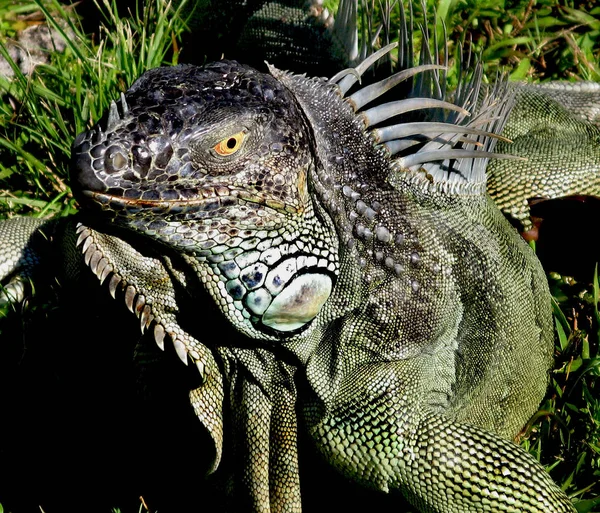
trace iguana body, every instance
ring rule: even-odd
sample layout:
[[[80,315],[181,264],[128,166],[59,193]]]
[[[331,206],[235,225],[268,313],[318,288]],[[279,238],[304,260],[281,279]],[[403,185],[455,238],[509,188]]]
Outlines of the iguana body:
[[[552,354],[552,329],[547,288],[538,262],[485,195],[483,165],[470,164],[468,155],[439,164],[419,160],[427,148],[443,156],[445,146],[461,145],[456,134],[445,134],[441,148],[432,143],[416,153],[396,131],[387,142],[385,131],[377,133],[379,145],[336,91],[336,85],[273,71],[274,78],[225,62],[201,69],[184,67],[150,72],[134,85],[119,108],[112,108],[102,132],[96,129],[77,138],[74,155],[74,185],[85,208],[80,218],[64,220],[43,230],[67,257],[65,275],[74,279],[91,268],[113,295],[120,294],[161,348],[169,341],[182,360],[195,362],[201,380],[190,391],[191,404],[211,440],[213,454],[205,465],[225,481],[233,510],[297,510],[308,501],[299,488],[312,468],[303,466],[297,445],[304,432],[326,461],[350,479],[377,490],[398,490],[421,511],[572,511],[572,506],[537,463],[510,442],[536,408],[545,390]],[[0,227],[3,247],[16,247],[3,271],[27,278],[34,275],[40,261],[20,258],[32,230],[11,220]],[[198,310],[220,335],[217,341],[200,327]],[[504,118],[506,112],[486,106],[486,116]],[[486,150],[493,146],[486,135],[463,135],[482,138]],[[8,290],[21,298],[21,284]]]
[[[224,1],[210,0],[184,4],[184,12],[190,12],[189,27],[189,48],[196,48],[194,41],[207,40],[215,42],[204,48],[202,57],[195,53],[189,57],[193,63],[196,58],[201,65],[203,59],[216,60],[225,57],[247,63],[258,68],[264,68],[264,60],[283,69],[307,72],[312,76],[325,76],[346,67],[357,57],[356,14],[355,2],[347,2],[338,10],[339,16],[336,28],[331,13],[317,0],[307,2],[295,0],[272,1],[264,0],[230,0]],[[188,46],[184,40],[184,47]]]
[[[300,510],[302,474],[311,471],[298,464],[298,432],[306,432],[326,462],[362,485],[384,491],[398,490],[421,511],[574,511],[567,498],[533,459],[510,441],[536,408],[545,390],[553,345],[549,295],[539,262],[485,194],[485,161],[471,161],[474,156],[486,157],[494,141],[478,127],[430,125],[439,135],[418,148],[406,144],[414,127],[407,123],[384,129],[395,108],[399,116],[412,106],[403,102],[369,110],[369,104],[388,88],[382,84],[342,98],[356,79],[352,74],[328,82],[271,70],[272,77],[226,60],[203,68],[184,66],[149,71],[138,80],[100,126],[80,135],[74,144],[72,185],[83,207],[81,224],[71,221],[59,243],[82,251],[84,262],[113,294],[119,293],[161,347],[169,340],[182,360],[196,364],[202,382],[190,391],[191,404],[214,445],[211,469],[227,474],[233,510],[269,511]],[[498,131],[510,101],[484,104],[479,115]],[[24,244],[14,238],[10,220],[2,225],[3,246]],[[198,304],[219,338],[207,334],[197,323]],[[453,122],[465,125],[463,109],[434,101],[435,106],[456,109]],[[492,93],[498,99],[505,94],[501,87]],[[430,101],[416,100],[419,109]]]

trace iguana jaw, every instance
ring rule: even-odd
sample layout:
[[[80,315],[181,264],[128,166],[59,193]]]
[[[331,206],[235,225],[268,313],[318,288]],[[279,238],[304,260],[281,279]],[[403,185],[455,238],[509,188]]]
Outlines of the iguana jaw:
[[[219,277],[219,281],[209,280],[205,284],[208,291],[220,305],[234,305],[235,308],[225,308],[224,312],[241,331],[254,337],[275,340],[286,338],[302,331],[309,326],[331,294],[337,269],[337,257],[333,251],[326,253],[303,246],[299,243],[287,244],[282,236],[272,232],[270,238],[266,231],[247,229],[246,240],[250,245],[244,251],[235,246],[229,250],[215,249],[201,240],[196,247],[190,246],[187,252],[193,254],[192,267],[202,262],[203,267],[212,274]],[[91,203],[104,206],[117,214],[113,222],[124,227],[158,239],[172,246],[177,244],[168,240],[169,235],[151,233],[154,225],[142,216],[136,221],[127,213],[144,210],[155,215],[160,208],[167,214],[174,202],[149,201],[128,199],[91,191],[85,191],[81,194]],[[173,228],[178,229],[183,233],[184,223],[176,220],[171,223]],[[189,209],[201,209],[203,201],[196,201]],[[283,213],[270,209],[273,219]],[[261,257],[254,256],[257,246],[261,248]],[[259,244],[251,242],[250,238],[263,240]],[[127,215],[117,215],[121,210]],[[86,263],[92,257],[86,255]],[[184,210],[186,205],[177,205]],[[262,206],[263,218],[266,209]],[[114,295],[115,282],[111,291]]]

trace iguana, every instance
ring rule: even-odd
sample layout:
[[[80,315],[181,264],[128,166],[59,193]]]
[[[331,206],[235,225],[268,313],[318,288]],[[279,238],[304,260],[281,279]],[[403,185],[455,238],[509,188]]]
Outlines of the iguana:
[[[481,74],[463,84],[455,104],[439,98],[408,98],[371,106],[394,85],[419,73],[430,73],[434,84],[438,65],[424,64],[355,91],[359,77],[389,46],[359,65],[328,80],[295,75],[270,67],[268,75],[231,61],[153,69],[141,76],[98,125],[78,136],[73,145],[71,185],[83,209],[76,217],[51,222],[8,220],[0,224],[4,277],[13,276],[5,291],[20,300],[22,280],[48,270],[30,249],[49,246],[64,255],[65,275],[78,277],[91,271],[111,294],[120,296],[161,348],[169,341],[183,362],[196,366],[202,382],[190,391],[190,403],[213,444],[213,457],[208,470],[222,472],[232,511],[299,511],[303,505],[302,476],[312,471],[301,466],[297,440],[305,432],[327,463],[355,482],[383,492],[399,491],[421,511],[575,511],[567,497],[533,458],[510,441],[534,411],[545,391],[552,359],[553,337],[549,292],[539,262],[485,193],[485,166],[511,105],[510,93],[501,81],[476,108]],[[434,109],[447,113],[437,121],[410,121],[409,112]],[[431,134],[416,145],[414,134]]]
[[[519,84],[514,86],[517,90],[517,102],[503,133],[511,142],[500,141],[498,151],[527,158],[512,167],[500,161],[492,163],[489,168],[488,191],[501,210],[520,227],[526,229],[532,228],[529,216],[529,200],[537,198],[555,198],[574,195],[600,196],[600,124],[597,112],[600,107],[600,84],[586,82],[573,84],[555,83],[536,85]]]
[[[222,427],[218,419],[214,418],[214,405],[218,413],[218,404],[222,401],[218,379],[222,372],[225,377],[225,386],[233,390],[230,401],[234,406],[241,405],[239,409],[234,407],[233,417],[236,417],[236,427],[227,426],[234,431],[238,430],[245,431],[238,426],[245,421],[235,416],[250,415],[254,413],[248,411],[244,402],[243,394],[249,394],[253,397],[257,397],[259,406],[257,408],[264,418],[268,414],[260,410],[260,404],[268,403],[265,409],[285,412],[290,410],[290,401],[295,398],[297,390],[304,391],[308,387],[312,394],[316,393],[317,399],[309,400],[305,408],[305,415],[310,427],[312,418],[313,430],[309,429],[312,436],[317,436],[313,433],[319,428],[323,429],[319,421],[314,421],[315,416],[320,419],[314,412],[315,410],[332,408],[332,402],[338,410],[341,406],[335,402],[341,400],[337,397],[329,397],[326,388],[332,382],[337,387],[331,387],[330,392],[331,396],[335,395],[333,391],[349,389],[348,381],[353,379],[351,373],[348,369],[333,369],[326,384],[320,384],[320,389],[316,390],[315,383],[319,382],[318,373],[313,374],[312,383],[308,374],[303,374],[304,370],[310,368],[310,361],[313,368],[323,364],[323,360],[334,367],[353,364],[352,359],[339,361],[325,353],[328,349],[323,347],[327,343],[323,340],[316,341],[319,336],[313,333],[310,338],[316,352],[306,355],[307,350],[305,342],[292,341],[292,350],[287,345],[285,349],[277,348],[277,342],[273,348],[268,342],[264,345],[258,342],[260,349],[246,350],[238,348],[221,347],[203,339],[197,340],[193,338],[198,329],[193,325],[185,324],[186,329],[182,330],[183,319],[191,317],[184,312],[192,305],[187,305],[187,301],[179,302],[180,297],[194,296],[195,300],[204,295],[201,285],[194,271],[198,267],[193,264],[188,269],[189,262],[183,257],[183,264],[177,251],[170,250],[167,245],[148,246],[143,236],[139,241],[143,250],[144,256],[140,261],[144,264],[132,272],[126,264],[127,255],[123,256],[119,252],[113,256],[118,262],[117,269],[125,269],[129,274],[125,278],[118,273],[117,274],[122,280],[112,277],[109,282],[109,290],[115,294],[119,288],[124,289],[127,305],[138,313],[144,330],[149,327],[159,343],[164,341],[166,337],[164,333],[168,331],[168,326],[172,327],[171,337],[176,348],[183,359],[187,360],[184,347],[194,346],[196,353],[192,353],[192,357],[197,361],[201,361],[200,372],[207,384],[192,393],[192,402],[195,406],[199,417],[215,442],[215,467],[219,456],[220,440]],[[114,232],[102,223],[99,232],[108,231],[104,234],[96,232],[90,227],[86,228],[82,227],[78,228],[80,234],[75,236],[73,221],[62,222],[56,227],[50,224],[42,231],[52,239],[63,243],[72,250],[75,246],[75,240],[79,237],[86,241],[95,240],[86,247],[86,257],[96,273],[108,280],[109,276],[114,276],[115,265],[103,262],[106,254],[115,249],[130,251],[129,257],[134,254],[136,260],[141,256],[134,251],[139,251],[138,238],[127,230],[123,231],[118,229]],[[243,489],[241,493],[236,494],[237,499],[244,505],[248,495],[252,497],[256,504],[264,505],[268,501],[264,499],[270,484],[264,474],[264,468],[248,457],[247,468],[239,470],[237,486]],[[382,321],[386,326],[386,333],[394,330],[389,326],[393,322],[401,322],[388,320],[374,314],[374,321],[368,318],[373,306],[365,305],[362,312],[351,312],[349,321],[342,315],[343,320],[333,322],[335,329],[339,325],[345,329],[341,332],[352,332],[347,326],[353,323],[364,323],[365,331],[376,330],[375,326],[380,326]],[[4,225],[4,237],[14,241],[13,233],[11,229],[15,227],[19,242],[15,246],[19,251],[24,246],[30,249],[25,242],[33,234],[34,240],[40,237],[35,231],[38,225],[35,221],[15,221]],[[284,471],[282,483],[292,483],[283,490],[277,490],[277,483],[271,484],[272,491],[271,493],[274,510],[283,503],[278,497],[280,493],[290,494],[292,498],[291,503],[295,505],[298,501],[297,478],[294,476],[288,476]],[[546,369],[549,364],[548,360],[551,350],[551,346],[548,342],[547,332],[542,338],[545,345],[546,356],[540,359],[544,360],[543,371],[538,367],[537,372],[541,377],[538,383],[533,386],[537,388],[537,398],[530,407],[530,413],[534,410],[544,386]],[[376,268],[378,266],[392,270],[390,266],[394,265],[394,273],[397,272],[393,261],[389,261],[389,255],[375,251],[371,256],[375,258],[375,262],[367,263],[366,257],[362,264]],[[489,419],[481,419],[480,424],[488,428],[511,437],[529,415],[521,413],[520,421],[515,421],[512,430],[489,425]],[[152,294],[140,294],[139,289],[148,285],[139,285],[140,280],[145,281],[141,276],[150,277],[151,282],[162,284],[163,288],[153,288]],[[330,341],[335,339],[334,335],[321,326],[312,328],[312,324],[317,324],[322,317],[320,313],[314,321],[307,321],[311,327],[305,329],[306,333],[311,330],[324,332],[328,338],[324,340]],[[73,265],[66,274],[70,275],[84,273],[86,269],[82,268],[77,257],[69,257],[66,262]],[[22,254],[18,251],[9,258],[5,269],[7,273],[14,269],[15,263],[22,258]],[[416,495],[411,495],[415,492],[409,488],[403,490],[413,502],[427,510],[428,506],[418,502],[425,499]],[[382,284],[369,284],[363,285],[369,294],[371,287],[374,292],[378,290],[385,296],[386,286],[383,281]],[[418,267],[421,261],[421,249],[407,258],[410,265]],[[21,272],[20,278],[28,277],[29,269],[35,269],[35,261],[25,262],[25,267],[20,267]],[[436,391],[435,406],[442,411],[447,405],[442,404],[449,399],[444,400],[436,395],[443,395],[443,391]],[[419,294],[421,282],[418,279],[410,282],[410,289],[412,294]],[[335,290],[339,288],[338,281],[340,276],[335,276],[336,283],[332,293],[334,298],[326,299],[324,309],[331,308],[330,303],[336,296]],[[9,291],[15,292],[17,296],[21,296],[19,279],[9,285]],[[118,113],[116,106],[109,117],[109,123],[116,123],[123,113]],[[341,196],[349,201],[358,203],[358,199],[352,199],[352,194],[347,188],[345,193],[342,186]],[[561,503],[567,500],[552,485],[548,484],[548,489],[559,496],[558,502]],[[250,381],[257,381],[260,391],[252,390],[252,386],[246,382],[249,375],[253,376]],[[322,273],[325,277],[318,277],[318,284],[327,283],[327,277],[333,270]],[[525,256],[518,257],[528,266],[532,265],[530,257],[526,252]],[[317,439],[317,444],[323,452],[331,451],[322,441]],[[284,449],[284,460],[287,456],[290,460],[295,463],[295,455]],[[540,287],[538,269],[533,274],[536,287]],[[366,219],[379,213],[372,209],[371,211],[365,210]],[[391,365],[387,360],[397,355],[386,354],[380,358],[390,364],[390,373]],[[227,325],[221,326],[221,322],[215,321],[228,335],[230,331]],[[259,475],[255,482],[249,483],[250,479],[247,474]],[[374,245],[383,242],[377,238],[377,232],[370,234],[375,240]],[[241,338],[236,334],[231,334],[231,340],[248,340],[245,338]],[[547,314],[540,313],[540,318],[546,317],[545,328],[546,333],[548,328]],[[263,395],[267,395],[270,401],[274,396],[280,403],[266,401]],[[134,104],[128,99],[120,106],[129,105],[130,110]],[[431,357],[436,357],[428,346],[423,354],[431,353]],[[228,465],[221,466],[232,468],[231,460],[236,458],[230,455]],[[351,352],[357,350],[349,348],[344,343],[343,350]],[[133,153],[136,159],[140,158],[143,162],[143,156],[139,156],[136,149]],[[439,500],[437,501],[434,510],[442,510]],[[350,478],[361,480],[352,470]],[[279,472],[279,466],[275,463],[273,467],[273,472]],[[83,220],[93,226],[93,218]],[[404,360],[411,356],[402,354],[399,359]],[[479,203],[485,203],[485,210],[488,211],[488,205],[479,198]],[[453,347],[444,347],[443,351],[451,351]],[[265,310],[267,317],[267,321],[273,323],[269,318],[268,310]],[[221,316],[218,310],[215,314],[215,320]],[[295,337],[299,339],[305,336],[303,332]],[[251,297],[261,299],[258,292]],[[336,466],[342,466],[344,462],[336,461]],[[481,179],[481,169],[479,173],[472,173]],[[404,297],[397,300],[397,302],[408,301]],[[339,344],[334,347],[337,352],[341,350]],[[542,479],[544,483],[549,483],[545,475]],[[358,213],[350,210],[349,217]],[[283,391],[274,384],[279,385],[283,383]],[[469,417],[468,411],[463,414],[463,418]],[[276,424],[272,429],[277,433],[278,426]],[[387,289],[399,286],[395,285],[387,285]],[[296,420],[295,416],[290,413],[288,417]],[[251,291],[246,291],[246,297],[250,297]],[[207,404],[209,407],[210,413],[205,412]],[[518,247],[517,253],[523,251],[522,247]],[[260,293],[264,294],[264,288],[259,288]],[[347,262],[345,268],[353,268]],[[366,238],[370,236],[367,226]],[[520,457],[525,457],[521,452],[517,451]],[[536,472],[542,472],[540,468],[536,467]],[[345,308],[350,309],[352,305],[345,305]],[[29,224],[29,228],[24,228],[29,222],[34,224]],[[237,449],[237,454],[245,449]],[[120,160],[117,151],[116,161]],[[373,347],[368,347],[367,350],[373,351]],[[327,239],[327,243],[331,244],[332,240]],[[41,245],[45,245],[45,241],[40,241]],[[103,247],[107,243],[111,248]],[[158,310],[158,316],[152,309]],[[148,303],[148,296],[153,301]],[[495,218],[492,223],[496,224],[497,220]],[[494,406],[500,409],[503,405]],[[406,329],[406,325],[398,329]],[[565,511],[570,510],[564,505]],[[361,242],[359,237],[358,243],[359,247]],[[339,460],[337,456],[331,459]],[[249,73],[246,69],[242,73]],[[380,230],[379,234],[386,234]],[[205,350],[207,345],[210,351]],[[217,378],[211,381],[210,377]],[[338,226],[336,234],[340,231]],[[101,257],[99,251],[105,256]],[[500,125],[495,128],[500,130]],[[542,297],[546,292],[541,292]],[[350,402],[355,398],[350,397]],[[381,483],[376,484],[381,488]],[[414,330],[410,326],[408,330]],[[215,372],[216,367],[220,370]],[[276,451],[281,448],[275,447]],[[191,275],[188,274],[192,268]],[[419,352],[416,348],[412,350]],[[433,168],[438,169],[434,164]],[[451,187],[458,187],[458,184]],[[502,228],[501,233],[506,229]],[[446,380],[451,379],[445,376]],[[507,417],[506,421],[511,422]],[[31,258],[36,258],[32,254]],[[216,265],[220,272],[220,267]],[[253,341],[253,346],[257,343]],[[457,359],[462,358],[457,355]],[[382,367],[381,372],[385,372]],[[263,438],[262,443],[266,443]],[[511,446],[509,450],[514,450]],[[90,247],[94,248],[91,252]],[[348,248],[344,249],[346,253]],[[24,223],[20,225],[16,223]],[[291,378],[292,374],[295,378]],[[308,379],[308,383],[304,382]]]

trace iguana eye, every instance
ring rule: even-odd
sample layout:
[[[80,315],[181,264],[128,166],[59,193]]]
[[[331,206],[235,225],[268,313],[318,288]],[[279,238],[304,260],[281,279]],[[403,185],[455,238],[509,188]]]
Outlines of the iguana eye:
[[[245,131],[241,131],[237,133],[229,136],[218,143],[213,148],[216,153],[221,156],[228,156],[233,154],[237,152],[241,147],[246,136]]]

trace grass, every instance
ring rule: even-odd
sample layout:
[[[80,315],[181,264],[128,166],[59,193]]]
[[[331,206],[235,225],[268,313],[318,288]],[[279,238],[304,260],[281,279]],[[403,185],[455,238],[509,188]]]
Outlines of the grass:
[[[119,91],[123,91],[146,69],[160,65],[177,63],[180,52],[180,38],[185,29],[185,20],[161,1],[148,2],[147,9],[133,17],[120,17],[114,3],[104,0],[98,5],[105,24],[92,37],[85,32],[77,18],[55,1],[35,2],[0,0],[0,43],[42,16],[59,31],[74,34],[64,53],[52,53],[49,64],[39,66],[31,76],[25,76],[16,69],[14,80],[0,79],[0,216],[26,215],[43,216],[72,214],[77,208],[68,186],[70,144],[75,135],[98,120]],[[599,287],[597,275],[592,283],[578,283],[560,276],[550,275],[549,280],[554,298],[556,330],[556,363],[547,397],[522,434],[520,444],[542,462],[570,496],[581,501],[577,505],[579,512],[600,511],[600,505],[593,499],[600,494],[600,318],[598,310]],[[466,42],[481,54],[486,74],[492,78],[500,69],[508,69],[512,79],[544,80],[565,79],[600,80],[600,9],[594,2],[547,0],[530,1],[428,0],[428,10],[444,22],[450,43],[449,50],[454,56],[459,49],[458,41]],[[0,54],[7,58],[6,48],[0,44]]]
[[[600,320],[598,313],[598,279],[596,275],[592,284],[578,284],[559,276],[551,275],[549,279],[554,299],[553,304],[556,328],[555,369],[552,373],[549,391],[539,410],[524,431],[522,446],[545,464],[555,479],[570,496],[589,500],[578,505],[580,511],[600,511],[600,500],[591,500],[599,494],[598,483],[600,479],[600,358],[598,347]]]
[[[499,67],[511,69],[511,77],[517,79],[572,79],[600,80],[600,8],[593,2],[576,2],[549,0],[507,0],[503,1],[487,0],[437,0],[435,5],[439,18],[449,27],[450,39],[457,40],[467,34],[472,41],[476,50],[481,51],[487,74],[491,77]]]
[[[16,14],[41,12],[49,22],[67,41],[67,50],[63,53],[52,52],[49,64],[37,66],[32,76],[25,76],[14,66],[15,80],[0,78],[0,176],[0,214],[67,215],[74,211],[74,203],[67,184],[71,142],[76,135],[99,120],[119,91],[124,91],[144,70],[164,64],[177,64],[178,54],[177,41],[186,24],[169,5],[161,1],[148,2],[147,7],[139,17],[121,18],[117,13],[116,4],[105,0],[97,6],[105,20],[94,42],[86,35],[77,18],[56,2],[23,3],[18,10],[0,9],[6,36],[27,22],[19,20],[10,23]],[[8,58],[6,47],[0,44],[0,55]]]

